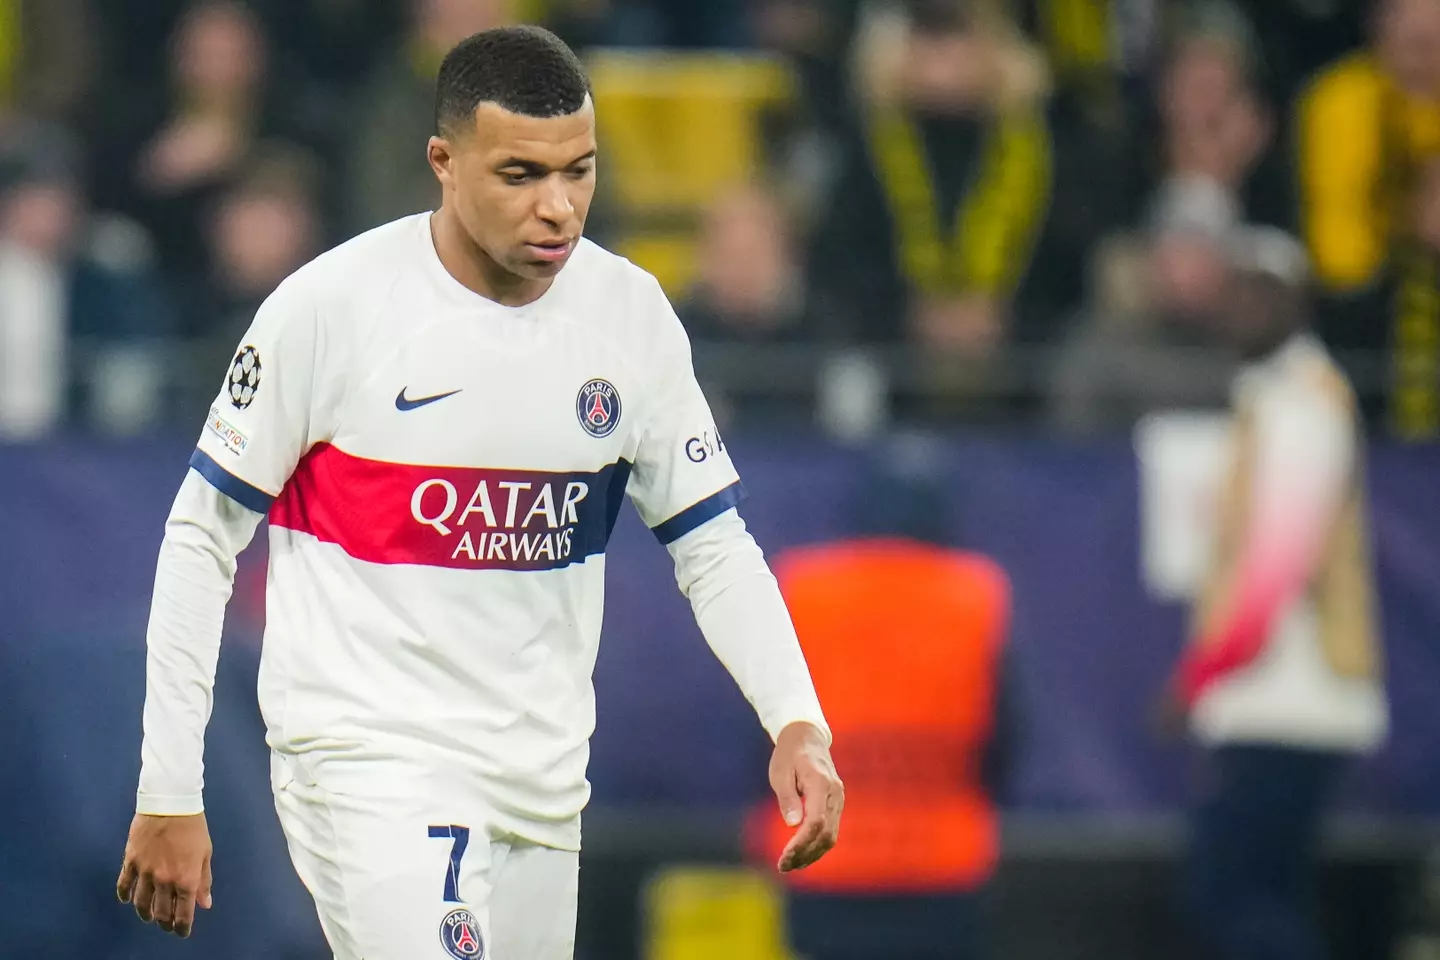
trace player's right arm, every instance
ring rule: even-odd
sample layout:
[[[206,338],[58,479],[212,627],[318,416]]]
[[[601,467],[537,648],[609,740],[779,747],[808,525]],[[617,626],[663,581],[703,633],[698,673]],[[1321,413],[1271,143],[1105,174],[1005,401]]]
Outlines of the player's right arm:
[[[210,841],[203,813],[203,741],[213,702],[212,692],[226,605],[232,592],[237,556],[250,541],[262,517],[327,419],[316,375],[320,347],[314,307],[292,279],[275,292],[259,310],[208,413],[204,430],[168,519],[158,560],[147,640],[147,671],[142,762],[136,809],[116,890],[120,900],[132,903],[141,919],[185,937],[191,930],[195,906],[210,906]]]

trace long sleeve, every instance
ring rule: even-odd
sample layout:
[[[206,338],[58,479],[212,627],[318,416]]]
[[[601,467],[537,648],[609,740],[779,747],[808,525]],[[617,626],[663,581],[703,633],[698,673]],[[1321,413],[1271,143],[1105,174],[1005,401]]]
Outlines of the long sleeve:
[[[304,453],[317,441],[328,437],[333,393],[315,387],[320,358],[336,354],[336,346],[321,349],[315,312],[303,285],[292,277],[263,303],[229,367],[209,412],[185,480],[168,519],[158,562],[148,638],[147,684],[139,804],[141,813],[180,815],[202,810],[203,745],[225,608],[232,590],[236,559]]]
[[[214,680],[225,611],[232,590],[237,557],[253,536],[262,515],[231,499],[193,470],[187,474],[170,512],[158,561],[147,640],[147,680],[143,724],[142,766],[137,797],[138,813],[181,816],[202,811],[204,733],[212,710]]]
[[[1181,665],[1178,677],[1179,694],[1192,704],[1210,684],[1253,661],[1262,652],[1278,615],[1304,591],[1316,572],[1326,537],[1330,535],[1343,504],[1346,485],[1353,474],[1356,445],[1350,417],[1341,405],[1303,394],[1268,397],[1256,406],[1254,474],[1235,575],[1221,599],[1220,614]]]
[[[792,623],[776,581],[760,549],[736,511],[730,509],[669,544],[680,589],[688,597],[697,622],[708,643],[756,711],[764,728],[774,740],[788,724],[804,721],[814,724],[829,737],[830,733]]]

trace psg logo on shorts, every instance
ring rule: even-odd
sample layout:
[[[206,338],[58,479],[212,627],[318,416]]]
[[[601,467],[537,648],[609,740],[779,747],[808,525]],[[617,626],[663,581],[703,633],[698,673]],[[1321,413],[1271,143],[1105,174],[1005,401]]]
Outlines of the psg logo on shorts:
[[[246,408],[252,403],[261,379],[261,364],[258,351],[255,347],[247,345],[237,354],[232,363],[226,385],[226,389],[233,406],[242,410]]]
[[[462,908],[454,909],[444,917],[440,926],[440,937],[442,944],[449,955],[457,960],[483,960],[485,950],[478,921],[470,910]]]
[[[604,379],[592,379],[583,385],[577,397],[576,406],[577,416],[582,426],[592,437],[601,438],[609,436],[617,427],[621,417],[621,402],[615,387]]]

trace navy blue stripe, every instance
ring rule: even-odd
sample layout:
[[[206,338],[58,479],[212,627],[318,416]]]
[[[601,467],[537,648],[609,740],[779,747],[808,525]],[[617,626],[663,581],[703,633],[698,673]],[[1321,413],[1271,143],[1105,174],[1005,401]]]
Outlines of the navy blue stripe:
[[[204,477],[212,486],[247,508],[258,513],[266,514],[276,498],[236,477],[227,471],[215,460],[202,450],[196,449],[188,464]]]
[[[655,527],[651,530],[662,544],[669,544],[708,521],[737,506],[747,495],[742,483],[737,480],[729,486],[689,507]]]

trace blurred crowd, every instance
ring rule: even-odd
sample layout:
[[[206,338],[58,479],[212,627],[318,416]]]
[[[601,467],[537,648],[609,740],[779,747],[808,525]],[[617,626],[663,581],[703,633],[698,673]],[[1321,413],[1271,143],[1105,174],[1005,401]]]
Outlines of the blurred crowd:
[[[1440,436],[1440,0],[332,0],[0,0],[0,437],[32,437],[71,425],[118,435],[158,424],[193,424],[255,308],[283,277],[321,250],[376,224],[433,206],[439,197],[422,148],[432,129],[431,83],[441,57],[461,37],[507,21],[545,22],[591,62],[602,137],[602,178],[590,234],[658,274],[697,343],[697,361],[720,409],[743,420],[809,410],[827,395],[863,421],[866,393],[904,415],[1039,420],[1070,431],[1125,427],[1153,407],[1223,405],[1231,373],[1225,333],[1233,236],[1249,223],[1290,230],[1307,246],[1319,331],[1349,370],[1376,430],[1414,441]]]

